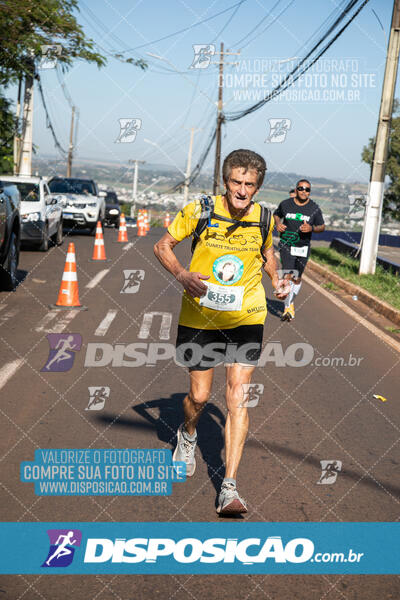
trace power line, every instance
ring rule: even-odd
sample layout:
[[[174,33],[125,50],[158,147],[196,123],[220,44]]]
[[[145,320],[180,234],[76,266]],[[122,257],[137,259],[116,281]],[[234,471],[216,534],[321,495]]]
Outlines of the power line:
[[[246,35],[233,45],[233,46],[238,47],[240,48],[240,44],[248,37],[257,29],[261,26],[261,25],[271,14],[274,9],[279,5],[282,0],[277,0],[277,1],[269,11],[258,24],[249,31]]]
[[[241,6],[246,0],[241,0],[243,1],[239,2],[232,14],[228,19],[224,26],[222,28],[215,37],[211,43],[213,43],[217,41],[230,23],[233,19],[240,8]]]
[[[323,55],[340,36],[356,17],[369,0],[364,0],[359,7],[348,21],[338,32],[321,50],[310,62],[304,64],[315,51],[346,16],[356,5],[359,0],[351,0],[345,8],[328,30],[306,55],[292,70],[283,80],[283,81],[270,92],[268,96],[255,104],[244,110],[235,112],[225,115],[225,121],[236,121],[251,113],[256,111],[292,85]]]
[[[159,42],[179,34],[190,30],[190,29],[213,19],[233,9],[242,4],[248,0],[240,0],[239,2],[215,14],[200,21],[196,22],[191,25],[187,27],[162,37],[156,40],[151,41],[127,50],[125,51],[134,51],[140,49],[149,45],[155,44]]]
[[[240,51],[241,50],[246,47],[252,42],[269,29],[289,8],[294,2],[296,0],[290,0],[290,1],[282,10],[265,28],[245,44],[240,47]]]
[[[52,134],[55,145],[64,158],[67,154],[66,150],[62,147],[57,137],[52,123],[50,117],[48,109],[46,103],[43,90],[40,76],[37,73],[38,86],[43,106],[46,116],[46,125],[50,130]]]

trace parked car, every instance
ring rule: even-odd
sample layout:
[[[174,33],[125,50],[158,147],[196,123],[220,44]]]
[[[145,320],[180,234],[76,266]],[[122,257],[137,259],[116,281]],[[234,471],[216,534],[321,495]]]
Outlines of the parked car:
[[[63,217],[64,227],[75,229],[89,229],[92,236],[95,235],[97,221],[104,223],[105,213],[105,208],[104,193],[99,192],[97,185],[93,180],[76,178],[65,178],[55,177],[50,180],[48,185],[53,196],[56,196],[63,205]]]
[[[119,223],[121,211],[119,201],[116,193],[112,191],[106,191],[105,202],[106,207],[105,218],[105,224],[110,226],[119,227]]]
[[[21,198],[20,212],[21,218],[21,232],[20,239],[22,244],[28,243],[37,246],[41,251],[46,252],[49,247],[49,241],[51,241],[56,245],[61,245],[63,242],[63,211],[61,202],[58,202],[56,197],[52,196],[47,184],[43,178],[35,176],[2,176],[0,178],[4,185],[9,184],[14,185],[18,188]]]
[[[137,226],[137,221],[136,217],[131,217],[127,216],[126,219],[126,225],[127,227],[136,228]]]
[[[10,291],[16,287],[17,283],[17,271],[19,259],[20,243],[20,194],[16,186],[3,184],[0,180],[0,285],[2,289]]]

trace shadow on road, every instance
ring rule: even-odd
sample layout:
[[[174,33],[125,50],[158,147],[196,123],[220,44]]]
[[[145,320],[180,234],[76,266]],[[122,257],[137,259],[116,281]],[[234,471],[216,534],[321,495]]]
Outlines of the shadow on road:
[[[400,497],[400,487],[391,484],[387,482],[381,481],[372,476],[365,473],[343,468],[339,476],[341,478],[348,478],[364,486],[371,488],[375,491],[393,494],[395,496]],[[305,457],[304,454],[286,446],[282,446],[272,442],[259,441],[252,439],[246,441],[246,446],[260,446],[264,449],[266,447],[274,453],[291,458],[298,459],[317,468],[319,474],[321,469],[320,460],[312,456]]]
[[[96,416],[98,421],[118,427],[127,427],[133,430],[155,431],[159,440],[175,449],[177,428],[184,420],[182,402],[186,394],[182,393],[176,393],[168,398],[163,398],[143,403],[132,407],[133,411],[142,417],[145,421],[120,417],[109,413]],[[222,451],[224,446],[223,429],[225,425],[225,416],[214,404],[208,403],[204,409],[197,427],[198,441],[198,448],[207,466],[209,477],[217,493],[219,493],[224,474],[224,465],[222,459]]]
[[[279,318],[280,318],[283,313],[284,307],[284,302],[282,301],[267,298],[267,305],[268,313],[273,316]]]

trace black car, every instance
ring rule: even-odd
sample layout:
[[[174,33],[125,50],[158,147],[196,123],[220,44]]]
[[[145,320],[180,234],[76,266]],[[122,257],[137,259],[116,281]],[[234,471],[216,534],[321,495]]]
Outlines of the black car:
[[[121,211],[117,195],[116,193],[111,191],[107,191],[105,198],[106,209],[105,210],[105,224],[110,226],[119,227],[119,223]]]
[[[20,193],[15,185],[5,185],[0,182],[0,288],[9,291],[14,290],[17,284],[17,271],[19,259],[20,245]]]

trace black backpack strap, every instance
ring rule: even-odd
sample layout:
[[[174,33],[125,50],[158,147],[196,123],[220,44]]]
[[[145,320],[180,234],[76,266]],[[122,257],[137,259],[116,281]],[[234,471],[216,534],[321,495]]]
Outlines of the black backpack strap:
[[[191,252],[193,253],[201,235],[207,226],[214,214],[214,204],[213,199],[209,196],[201,196],[200,200],[201,210],[200,216],[197,223],[193,236],[191,248]]]
[[[261,212],[260,213],[260,222],[259,224],[262,237],[261,255],[264,262],[266,262],[265,258],[263,253],[267,239],[270,227],[272,215],[271,210],[264,206],[265,205],[260,205]]]

